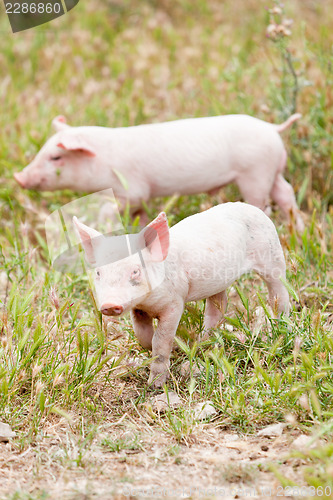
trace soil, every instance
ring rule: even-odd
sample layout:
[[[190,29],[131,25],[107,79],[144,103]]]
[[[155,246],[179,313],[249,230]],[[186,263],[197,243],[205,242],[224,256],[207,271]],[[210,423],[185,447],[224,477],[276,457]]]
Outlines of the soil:
[[[1,499],[14,492],[30,493],[30,497],[18,496],[14,498],[81,499],[133,499],[150,498],[231,499],[299,497],[300,490],[293,497],[291,490],[284,488],[270,469],[271,464],[279,467],[279,472],[299,485],[299,472],[304,464],[300,459],[288,457],[299,431],[285,429],[281,437],[269,438],[255,435],[241,436],[216,427],[213,423],[198,425],[195,434],[189,435],[183,444],[179,444],[168,433],[158,432],[147,424],[135,446],[111,452],[108,446],[101,446],[104,437],[110,435],[110,423],[107,432],[102,431],[87,449],[80,453],[80,446],[60,422],[49,429],[48,437],[20,452],[14,443],[0,444],[0,489]],[[125,443],[130,443],[135,434],[133,418],[120,420],[116,435],[121,435]]]

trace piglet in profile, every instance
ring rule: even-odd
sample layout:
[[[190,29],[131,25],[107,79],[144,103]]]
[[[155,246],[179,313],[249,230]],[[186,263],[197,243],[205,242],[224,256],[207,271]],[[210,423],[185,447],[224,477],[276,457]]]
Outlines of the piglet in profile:
[[[231,182],[237,185],[244,200],[264,210],[269,210],[270,197],[279,206],[288,218],[294,220],[299,231],[305,228],[297,207],[292,187],[283,177],[287,159],[287,154],[280,134],[300,118],[301,114],[293,114],[282,124],[276,125],[245,115],[230,115],[187,119],[128,127],[114,128],[91,126],[73,127],[68,125],[64,117],[57,117],[52,121],[57,132],[46,142],[32,162],[22,171],[13,175],[22,188],[44,191],[67,189],[92,193],[111,187],[122,211],[128,202],[134,211],[140,210],[142,203],[156,197],[171,196],[175,194],[188,195],[205,192],[213,193]]]
[[[239,202],[219,205],[204,212],[188,217],[169,229],[166,216],[163,212],[138,234],[135,241],[127,240],[127,252],[119,253],[119,237],[107,237],[81,223],[74,216],[74,223],[84,249],[87,262],[94,268],[94,282],[98,306],[104,315],[119,316],[130,311],[135,333],[142,347],[152,350],[153,358],[149,382],[161,387],[168,377],[171,351],[174,339],[186,302],[206,299],[202,337],[206,336],[211,328],[217,327],[222,320],[227,301],[226,290],[232,283],[245,273],[256,271],[267,284],[270,304],[275,314],[289,313],[289,296],[284,284],[286,267],[283,253],[275,227],[269,218],[259,208]],[[158,326],[154,331],[153,318],[158,319]]]

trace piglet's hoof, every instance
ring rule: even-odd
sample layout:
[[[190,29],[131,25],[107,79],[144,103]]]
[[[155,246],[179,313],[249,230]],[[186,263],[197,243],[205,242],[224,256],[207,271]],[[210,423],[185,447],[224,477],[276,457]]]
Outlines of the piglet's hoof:
[[[149,377],[148,383],[149,385],[153,385],[154,388],[161,388],[165,384],[167,380],[169,375],[168,372],[163,372],[163,373],[155,371],[152,370]]]

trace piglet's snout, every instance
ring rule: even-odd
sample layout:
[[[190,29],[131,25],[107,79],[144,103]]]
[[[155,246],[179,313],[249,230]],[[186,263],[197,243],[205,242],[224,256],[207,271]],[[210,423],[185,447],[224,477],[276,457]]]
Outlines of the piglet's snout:
[[[124,307],[120,305],[108,304],[103,304],[101,307],[101,311],[103,315],[110,316],[118,316],[123,313]]]
[[[19,185],[23,188],[25,187],[25,181],[24,177],[22,173],[14,173],[14,178]]]

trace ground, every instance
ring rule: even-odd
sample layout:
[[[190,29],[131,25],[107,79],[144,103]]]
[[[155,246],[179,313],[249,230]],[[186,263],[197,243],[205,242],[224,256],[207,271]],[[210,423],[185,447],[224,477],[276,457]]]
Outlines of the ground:
[[[139,498],[222,498],[229,499],[294,497],[310,497],[310,489],[305,485],[294,487],[296,494],[292,495],[292,486],[283,486],[270,470],[271,464],[280,463],[280,472],[296,482],[300,479],[299,468],[305,463],[299,458],[290,458],[291,445],[300,434],[298,430],[286,431],[279,437],[242,436],[227,431],[215,424],[198,424],[183,444],[179,444],[164,432],[157,432],[147,424],[138,439],[135,429],[142,426],[143,415],[140,422],[127,421],[126,414],[119,424],[114,422],[106,427],[104,436],[116,435],[116,439],[128,441],[131,446],[127,449],[111,451],[100,444],[103,439],[103,429],[80,457],[80,444],[71,441],[70,457],[64,450],[62,443],[70,438],[66,432],[66,425],[62,422],[51,425],[47,432],[47,439],[28,448],[21,454],[11,444],[3,445],[0,450],[2,491],[7,493],[13,490],[28,492],[35,498],[43,498],[43,492],[47,493],[46,498],[82,499]]]

